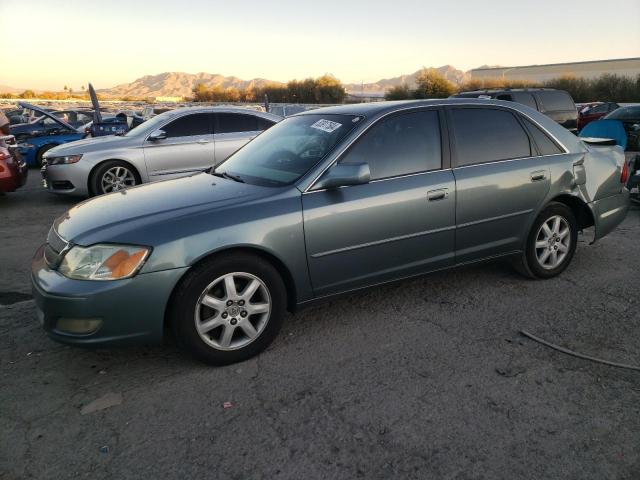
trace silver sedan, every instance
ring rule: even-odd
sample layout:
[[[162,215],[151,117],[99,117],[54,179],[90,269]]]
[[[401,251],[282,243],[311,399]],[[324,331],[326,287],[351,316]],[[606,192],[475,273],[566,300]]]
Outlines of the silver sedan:
[[[122,136],[112,136],[82,140],[59,146],[48,151],[44,157],[42,172],[45,186],[53,193],[80,195],[98,195],[120,190],[140,184],[189,175],[219,164],[251,139],[281,120],[279,116],[243,108],[211,107],[189,107],[166,112],[151,119]]]

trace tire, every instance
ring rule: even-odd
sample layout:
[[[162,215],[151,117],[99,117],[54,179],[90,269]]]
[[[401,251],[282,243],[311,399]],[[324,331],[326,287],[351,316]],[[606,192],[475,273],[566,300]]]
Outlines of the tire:
[[[37,152],[36,155],[36,167],[38,168],[42,167],[43,156],[47,151],[56,146],[55,144],[50,144],[42,146]]]
[[[577,244],[578,225],[574,215],[571,209],[562,203],[552,202],[540,213],[534,222],[528,235],[524,252],[515,259],[514,264],[517,271],[527,277],[539,279],[547,279],[557,276],[566,269],[573,257]],[[546,224],[550,233],[542,226]],[[553,228],[558,225],[557,231]]]
[[[92,174],[90,181],[90,193],[95,196],[132,187],[140,184],[141,180],[139,175],[135,168],[125,162],[117,160],[110,160],[99,165]],[[114,184],[111,189],[107,188],[109,183]],[[107,180],[112,178],[113,181]]]
[[[277,270],[268,262],[256,255],[241,253],[217,255],[194,267],[185,277],[174,292],[168,311],[168,318],[179,346],[200,361],[212,365],[224,365],[242,361],[254,356],[266,349],[275,338],[280,330],[286,312],[287,298],[285,285]],[[237,296],[228,291],[228,278],[232,274]],[[242,296],[255,281],[259,284],[252,293]]]

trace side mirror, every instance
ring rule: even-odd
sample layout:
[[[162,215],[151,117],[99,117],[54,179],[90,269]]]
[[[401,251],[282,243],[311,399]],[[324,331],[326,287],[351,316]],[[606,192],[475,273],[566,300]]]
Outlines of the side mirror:
[[[151,141],[155,141],[162,140],[167,138],[167,133],[163,130],[159,129],[154,131],[149,135],[148,140]]]
[[[337,164],[330,168],[314,186],[314,190],[335,188],[345,186],[364,184],[370,182],[370,172],[369,165],[365,162],[350,164]]]

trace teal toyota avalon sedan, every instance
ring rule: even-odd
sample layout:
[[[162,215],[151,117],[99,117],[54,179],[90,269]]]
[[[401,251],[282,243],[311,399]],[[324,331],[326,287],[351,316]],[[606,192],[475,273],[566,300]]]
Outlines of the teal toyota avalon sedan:
[[[44,244],[33,259],[32,279],[39,320],[52,339],[73,345],[104,345],[159,341],[170,328],[183,348],[208,364],[239,362],[265,349],[277,335],[286,312],[341,293],[477,261],[508,256],[523,274],[540,280],[560,274],[569,264],[576,249],[578,230],[592,226],[594,242],[621,223],[628,209],[627,168],[622,150],[606,139],[579,139],[552,120],[521,104],[492,100],[454,99],[349,105],[315,110],[289,117],[252,140],[215,169],[183,178],[122,190],[77,205],[55,221]]]

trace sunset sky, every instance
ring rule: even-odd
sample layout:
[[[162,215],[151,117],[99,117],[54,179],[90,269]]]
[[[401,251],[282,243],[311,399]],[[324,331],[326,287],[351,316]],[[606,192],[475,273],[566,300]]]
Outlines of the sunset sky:
[[[171,71],[220,73],[247,79],[259,77],[282,81],[331,73],[346,83],[377,80],[413,72],[423,66],[441,66],[447,64],[466,70],[486,64],[511,66],[640,56],[640,0],[614,0],[460,1],[395,0],[375,1],[295,1],[225,1],[41,0],[0,0],[0,23],[1,45],[0,84],[20,88],[61,90],[65,84],[76,89],[90,81],[99,89],[130,82],[143,75]]]

